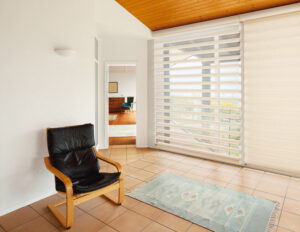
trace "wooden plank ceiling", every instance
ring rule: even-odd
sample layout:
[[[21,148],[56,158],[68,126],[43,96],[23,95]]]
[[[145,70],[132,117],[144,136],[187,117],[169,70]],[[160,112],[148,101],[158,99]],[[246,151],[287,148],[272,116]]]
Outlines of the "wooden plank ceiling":
[[[299,2],[300,0],[115,0],[144,24],[153,31],[189,24],[199,22],[246,13],[255,11]]]

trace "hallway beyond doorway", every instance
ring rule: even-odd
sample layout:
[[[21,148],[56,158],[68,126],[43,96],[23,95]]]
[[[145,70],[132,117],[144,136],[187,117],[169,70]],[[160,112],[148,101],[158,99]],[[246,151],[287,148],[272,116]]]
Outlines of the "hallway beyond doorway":
[[[136,124],[136,111],[128,111],[130,112],[118,113],[110,113],[109,116],[109,125],[125,125]],[[115,117],[110,117],[113,116]]]
[[[118,113],[110,113],[109,116],[109,122],[110,131],[111,133],[112,126],[120,125],[120,127],[126,125],[130,125],[128,126],[135,125],[136,123],[136,111],[126,111],[128,112]],[[109,145],[132,145],[136,144],[136,136],[111,136],[109,138]],[[116,132],[114,127],[114,133]]]

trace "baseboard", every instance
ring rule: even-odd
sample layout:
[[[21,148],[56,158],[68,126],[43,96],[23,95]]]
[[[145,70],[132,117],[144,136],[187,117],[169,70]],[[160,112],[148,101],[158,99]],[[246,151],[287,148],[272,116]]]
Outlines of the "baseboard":
[[[43,199],[52,195],[56,194],[58,192],[54,191],[53,192],[45,194],[37,198],[27,201],[23,202],[25,203],[19,204],[19,205],[5,210],[1,210],[0,212],[0,216],[2,216],[9,213],[19,209],[23,207],[27,206],[35,202]]]
[[[147,146],[141,145],[136,145],[136,148],[149,148],[149,146],[145,145]]]
[[[95,146],[97,150],[102,149],[108,149],[108,147],[103,146],[105,145],[98,145],[100,144],[96,145]]]
[[[137,140],[136,147],[139,148],[148,148],[149,147],[147,142],[145,143],[138,141]]]
[[[103,147],[98,145],[95,145],[95,146],[97,150],[102,149],[103,149]]]

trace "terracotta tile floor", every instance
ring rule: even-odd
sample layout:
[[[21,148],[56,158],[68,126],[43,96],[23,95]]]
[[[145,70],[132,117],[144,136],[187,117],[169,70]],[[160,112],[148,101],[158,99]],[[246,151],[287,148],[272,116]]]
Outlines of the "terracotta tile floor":
[[[136,149],[134,145],[116,145],[109,149],[100,151],[103,155],[120,162],[124,165],[125,177],[125,189],[127,193],[150,180],[154,178],[162,172],[167,171],[213,184],[226,187],[234,190],[277,201],[281,204],[279,213],[277,217],[275,231],[280,232],[300,232],[300,179],[244,168],[235,167],[228,165],[210,161],[189,157],[167,152],[150,149]],[[118,231],[125,232],[170,232],[174,231],[183,232],[207,232],[210,231],[183,219],[141,202],[126,196],[122,206],[117,206],[102,197],[97,198],[76,206],[74,224],[69,232],[114,232]],[[0,232],[50,232],[65,231],[47,208],[46,205],[52,202],[56,202],[64,196],[57,194],[47,198],[6,215],[0,217]],[[100,161],[101,171],[110,172],[116,171],[113,167]],[[64,210],[63,206],[60,210]]]

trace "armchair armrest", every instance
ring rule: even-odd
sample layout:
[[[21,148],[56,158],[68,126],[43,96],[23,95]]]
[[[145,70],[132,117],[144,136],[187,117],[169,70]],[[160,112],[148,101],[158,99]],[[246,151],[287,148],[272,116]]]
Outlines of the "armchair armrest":
[[[110,159],[99,154],[99,153],[95,147],[93,148],[98,159],[99,159],[111,164],[116,167],[119,172],[121,172],[121,176],[123,174],[122,170],[122,166],[117,162]]]
[[[47,169],[63,182],[65,186],[67,196],[68,195],[72,195],[73,193],[73,188],[72,183],[69,177],[67,176],[63,173],[57,169],[52,165],[49,157],[44,157],[44,162]]]

